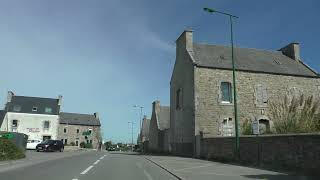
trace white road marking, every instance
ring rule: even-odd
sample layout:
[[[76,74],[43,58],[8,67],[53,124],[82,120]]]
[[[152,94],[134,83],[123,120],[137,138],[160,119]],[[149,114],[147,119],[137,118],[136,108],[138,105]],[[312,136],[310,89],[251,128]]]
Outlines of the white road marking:
[[[94,165],[98,164],[100,161],[101,160],[96,160],[98,161],[94,162]]]
[[[92,168],[94,167],[92,165],[90,166],[82,172],[80,174],[84,175],[85,174]]]
[[[101,160],[105,157],[103,156],[99,158],[101,159],[99,160]]]
[[[2,163],[4,164],[0,164],[0,166],[2,165],[6,165],[11,163]]]
[[[212,166],[212,164],[209,164],[201,166],[196,166],[184,168],[175,170],[176,171],[181,171],[195,169],[199,168],[208,167]]]
[[[79,180],[77,179],[71,179],[74,180]]]
[[[145,170],[143,171],[146,176],[149,180],[153,180],[153,179],[149,173]]]

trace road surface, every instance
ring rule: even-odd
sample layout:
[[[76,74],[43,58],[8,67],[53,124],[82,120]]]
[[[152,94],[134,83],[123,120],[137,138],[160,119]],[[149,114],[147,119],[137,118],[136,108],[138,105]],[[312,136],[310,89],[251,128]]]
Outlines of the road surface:
[[[19,162],[8,164],[12,169],[1,170],[7,165],[0,165],[0,179],[7,180],[161,180],[194,179],[198,180],[227,179],[225,180],[234,179],[309,179],[304,177],[291,177],[285,174],[275,172],[219,163],[188,158],[173,157],[167,156],[143,156],[138,154],[115,152],[111,153],[105,152],[90,151],[90,152],[75,153],[70,155],[63,155],[63,153],[33,153],[29,154],[29,158],[21,161],[22,165],[24,161],[33,161],[25,166],[19,166]],[[51,160],[43,161],[46,157]],[[58,157],[55,159],[51,158]]]

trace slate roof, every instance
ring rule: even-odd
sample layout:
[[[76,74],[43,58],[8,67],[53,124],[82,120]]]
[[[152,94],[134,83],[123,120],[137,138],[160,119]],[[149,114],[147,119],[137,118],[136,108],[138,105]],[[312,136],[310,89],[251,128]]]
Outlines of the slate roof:
[[[60,110],[60,106],[58,104],[58,99],[50,98],[35,97],[21,96],[14,96],[16,95],[12,96],[11,102],[7,103],[5,108],[9,111],[8,112],[26,113],[35,114],[47,114],[58,115]],[[17,112],[18,111],[14,111],[14,106],[17,105],[21,107],[21,110]],[[46,107],[52,108],[52,113],[46,113],[45,110]],[[32,111],[32,109],[35,105],[37,107],[37,111]]]
[[[6,111],[2,110],[0,110],[0,128],[1,126],[3,121],[6,113]]]
[[[159,130],[163,130],[171,128],[170,127],[170,107],[168,106],[160,106],[160,110],[161,111],[157,112],[157,116],[158,118],[157,117],[158,122],[157,120]]]
[[[61,112],[60,115],[60,124],[80,125],[95,126],[101,126],[100,121],[100,120],[96,118],[93,114],[85,114],[73,113]]]
[[[237,70],[251,71],[269,73],[304,76],[313,77],[318,77],[317,73],[312,70],[304,64],[288,57],[284,55],[279,51],[270,51],[254,49],[244,48],[235,48],[235,62]],[[231,48],[226,46],[213,45],[193,43],[193,48],[195,64],[198,66],[217,68],[226,69],[232,69],[231,52]]]

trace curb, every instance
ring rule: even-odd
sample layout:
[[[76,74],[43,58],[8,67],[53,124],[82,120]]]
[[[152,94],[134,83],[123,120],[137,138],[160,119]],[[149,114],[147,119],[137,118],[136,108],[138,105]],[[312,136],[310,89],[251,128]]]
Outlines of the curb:
[[[180,177],[169,170],[158,163],[157,163],[154,161],[146,157],[144,157],[145,159],[156,165],[170,174],[176,178],[180,180],[185,180],[181,177]]]

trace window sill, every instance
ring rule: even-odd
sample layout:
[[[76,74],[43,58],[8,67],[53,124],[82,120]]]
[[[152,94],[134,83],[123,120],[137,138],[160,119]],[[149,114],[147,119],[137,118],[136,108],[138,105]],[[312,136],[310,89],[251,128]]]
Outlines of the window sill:
[[[221,100],[220,105],[227,105],[225,106],[233,105],[233,103],[224,101],[222,101]]]

